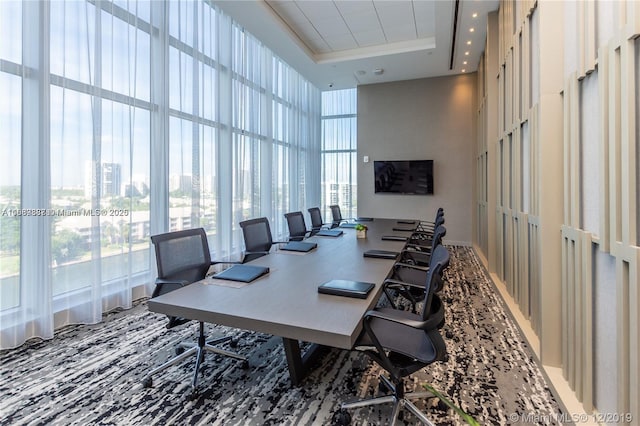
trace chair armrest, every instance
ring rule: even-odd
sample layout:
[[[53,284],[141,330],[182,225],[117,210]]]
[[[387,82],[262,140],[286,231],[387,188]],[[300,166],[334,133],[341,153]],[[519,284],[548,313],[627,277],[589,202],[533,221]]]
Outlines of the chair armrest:
[[[181,287],[189,284],[189,282],[185,280],[170,280],[157,278],[155,281],[156,286],[157,285],[176,285],[181,286]]]
[[[212,260],[211,263],[211,265],[224,264],[240,264],[243,262],[240,260],[228,260],[230,261],[222,260]]]
[[[417,265],[400,262],[396,262],[393,266],[395,270],[395,268],[407,268],[427,272],[429,271],[429,267],[425,267]]]
[[[289,242],[292,241],[302,241],[306,238],[312,235],[314,231],[312,230],[306,230],[304,236],[299,236],[293,237],[289,236]],[[315,232],[317,232],[316,230]]]
[[[427,221],[418,223],[417,229],[422,229],[432,231],[435,229],[435,222],[425,222]]]
[[[364,316],[365,321],[371,321],[371,319],[375,318],[404,325],[416,329],[425,330],[425,331],[437,329],[442,320],[444,312],[442,303],[438,304],[434,304],[438,307],[438,311],[432,313],[427,320],[423,321],[413,320],[394,316],[374,310],[367,311]]]
[[[388,278],[383,281],[383,288],[385,288],[389,287],[393,288],[393,286],[410,287],[423,290],[424,290],[426,286],[413,283],[406,282],[399,280]]]
[[[417,227],[413,232],[417,234],[422,234],[429,235],[429,236],[433,234],[433,229],[427,228],[429,229],[418,229],[421,227]]]
[[[256,254],[265,255],[270,253],[270,251],[245,251],[243,254],[245,255],[243,256]],[[282,243],[286,244],[286,242],[274,242],[277,243]]]
[[[424,244],[417,244],[412,242],[408,242],[405,246],[406,247],[404,251],[418,253],[430,253],[431,251],[431,244],[428,245]]]
[[[430,245],[433,238],[433,234],[415,233],[415,232],[409,237],[409,241],[413,244],[420,245]],[[412,242],[412,241],[416,241],[417,242]]]
[[[150,298],[153,298],[185,286],[191,283],[187,281],[183,280],[170,280],[157,278],[155,281],[155,287],[153,292]],[[167,291],[166,288],[172,288]]]

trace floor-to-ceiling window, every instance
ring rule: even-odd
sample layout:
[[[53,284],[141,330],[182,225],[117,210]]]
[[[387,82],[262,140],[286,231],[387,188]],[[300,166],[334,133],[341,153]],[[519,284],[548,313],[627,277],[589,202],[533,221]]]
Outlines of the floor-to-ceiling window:
[[[12,309],[20,304],[19,284],[20,280],[20,228],[21,216],[9,214],[11,210],[21,210],[21,138],[22,104],[21,77],[24,71],[22,64],[22,2],[6,2],[0,5],[0,40],[15,40],[11,43],[0,42],[0,85],[3,95],[0,104],[0,156],[1,165],[0,173],[0,308]]]
[[[323,92],[322,97],[322,203],[324,210],[323,217],[329,221],[331,217],[328,205],[340,204],[342,216],[348,218],[357,216],[357,152],[357,94],[356,89],[346,89],[327,92]]]
[[[272,221],[276,235],[283,230],[283,213],[317,204],[320,200],[320,168],[304,166],[320,162],[320,92],[208,1],[83,1],[27,2],[8,0],[0,2],[0,122],[2,137],[0,141],[0,348],[16,347],[29,337],[52,337],[54,329],[65,324],[100,321],[103,312],[118,306],[129,307],[134,296],[149,294],[155,270],[149,235],[191,227],[205,227],[214,256],[229,256],[243,249],[237,221],[262,214]]]

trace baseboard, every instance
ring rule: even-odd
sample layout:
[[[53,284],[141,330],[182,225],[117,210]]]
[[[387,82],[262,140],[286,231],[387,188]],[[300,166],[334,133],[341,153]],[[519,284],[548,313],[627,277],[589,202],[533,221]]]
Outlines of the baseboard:
[[[473,247],[472,243],[471,243],[467,241],[461,241],[449,240],[443,239],[443,244],[445,245],[460,246],[469,247]]]

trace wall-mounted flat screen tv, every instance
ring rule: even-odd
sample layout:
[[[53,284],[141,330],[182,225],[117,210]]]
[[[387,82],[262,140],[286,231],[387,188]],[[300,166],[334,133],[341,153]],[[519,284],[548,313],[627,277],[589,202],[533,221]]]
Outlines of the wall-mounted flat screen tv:
[[[406,194],[429,195],[434,193],[433,165],[433,160],[409,160],[405,161],[374,161],[374,177],[375,193],[387,193]]]

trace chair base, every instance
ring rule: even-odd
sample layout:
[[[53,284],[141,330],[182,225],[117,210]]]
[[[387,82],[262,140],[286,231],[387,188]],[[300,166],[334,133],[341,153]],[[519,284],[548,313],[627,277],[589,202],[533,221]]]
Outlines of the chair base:
[[[152,386],[152,377],[158,373],[165,370],[170,367],[179,363],[190,356],[196,354],[196,364],[194,368],[192,383],[192,398],[197,394],[197,389],[198,371],[203,360],[205,352],[209,352],[226,356],[243,361],[242,368],[248,368],[248,361],[246,357],[230,351],[212,345],[226,342],[232,339],[230,336],[221,337],[209,342],[205,342],[204,331],[204,326],[202,322],[200,324],[200,332],[197,345],[187,345],[183,343],[179,344],[180,353],[163,364],[150,371],[142,380],[143,387],[147,388]]]
[[[427,417],[412,401],[429,398],[435,396],[429,392],[413,392],[404,394],[402,381],[397,385],[392,384],[390,380],[383,376],[380,376],[380,385],[390,390],[393,394],[387,395],[341,404],[341,410],[344,414],[346,410],[388,403],[393,403],[393,410],[390,425],[395,425],[399,418],[401,409],[405,408],[411,412],[424,424],[428,426],[435,426]],[[351,416],[337,413],[334,417],[334,422],[340,424],[348,424]]]

